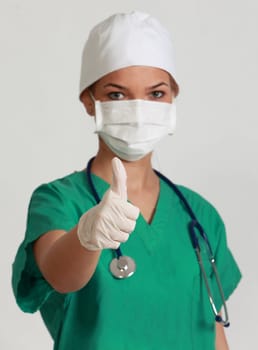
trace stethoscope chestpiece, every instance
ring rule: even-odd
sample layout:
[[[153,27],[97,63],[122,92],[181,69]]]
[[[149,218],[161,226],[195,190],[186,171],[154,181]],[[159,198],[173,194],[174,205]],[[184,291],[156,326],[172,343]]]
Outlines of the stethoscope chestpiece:
[[[135,262],[131,257],[125,256],[120,256],[119,258],[115,258],[111,261],[110,266],[110,270],[113,276],[118,279],[124,279],[129,277],[133,275],[136,270],[136,266]]]

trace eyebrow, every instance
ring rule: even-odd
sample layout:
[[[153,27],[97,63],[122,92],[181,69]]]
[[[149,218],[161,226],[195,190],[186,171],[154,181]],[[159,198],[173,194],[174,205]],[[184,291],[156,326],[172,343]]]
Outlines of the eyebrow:
[[[149,90],[157,88],[163,85],[168,86],[169,86],[169,84],[164,82],[161,82],[148,88]]]
[[[123,86],[117,84],[111,83],[107,83],[109,84],[105,84],[104,87],[104,88],[111,87],[117,88],[123,90],[127,90],[127,88]]]
[[[127,88],[121,85],[112,83],[108,83],[104,85],[104,88],[111,87],[117,88],[123,90],[127,90]],[[147,90],[151,90],[159,87],[163,85],[168,86],[169,86],[169,84],[165,82],[161,82],[159,83],[147,88]]]

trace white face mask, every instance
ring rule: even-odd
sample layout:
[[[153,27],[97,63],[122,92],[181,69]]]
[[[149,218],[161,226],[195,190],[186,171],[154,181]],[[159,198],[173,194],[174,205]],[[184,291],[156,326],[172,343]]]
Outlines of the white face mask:
[[[96,133],[99,134],[109,148],[120,158],[129,161],[134,161],[142,158],[153,150],[158,141],[169,134],[173,134],[176,124],[176,108],[175,103],[170,103],[142,100],[128,100],[116,101],[118,100],[105,102],[95,101],[95,109]]]

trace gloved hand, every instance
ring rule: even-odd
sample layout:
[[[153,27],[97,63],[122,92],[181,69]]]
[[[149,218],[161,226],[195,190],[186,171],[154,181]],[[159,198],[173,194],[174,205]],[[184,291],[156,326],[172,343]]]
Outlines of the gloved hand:
[[[136,220],[139,214],[139,209],[135,206],[127,202],[127,188],[126,183],[127,177],[125,169],[121,161],[116,157],[112,159],[113,177],[111,187],[105,194],[101,202],[82,215],[78,224],[77,232],[80,242],[86,249],[94,251],[104,249],[117,249],[120,245],[121,242],[126,242],[130,234],[134,229],[136,224]]]

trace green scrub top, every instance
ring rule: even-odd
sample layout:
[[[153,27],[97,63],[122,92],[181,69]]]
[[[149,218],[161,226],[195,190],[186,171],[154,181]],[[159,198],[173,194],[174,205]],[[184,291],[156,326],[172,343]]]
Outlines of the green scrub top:
[[[135,228],[128,241],[121,245],[122,253],[136,260],[137,270],[132,277],[122,280],[115,279],[110,273],[109,264],[115,255],[113,250],[103,250],[95,272],[88,284],[79,291],[61,295],[49,285],[40,272],[35,262],[31,243],[47,231],[59,229],[69,231],[77,224],[80,216],[96,204],[84,171],[80,171],[39,187],[34,191],[29,206],[25,238],[19,248],[13,266],[12,284],[17,303],[23,311],[32,313],[39,310],[44,321],[53,339],[55,350],[156,350],[160,349],[191,350],[215,350],[215,321],[195,253],[192,247],[187,227],[190,219],[178,197],[164,181],[160,179],[160,194],[152,222],[148,224],[140,214]],[[241,278],[239,269],[227,245],[223,222],[214,207],[196,193],[184,187],[179,186],[206,231],[215,256],[226,299],[230,296]],[[204,251],[203,256],[205,266],[212,288],[217,308],[221,308],[221,301],[207,256]],[[97,192],[101,198],[110,185],[98,177],[92,174]]]

